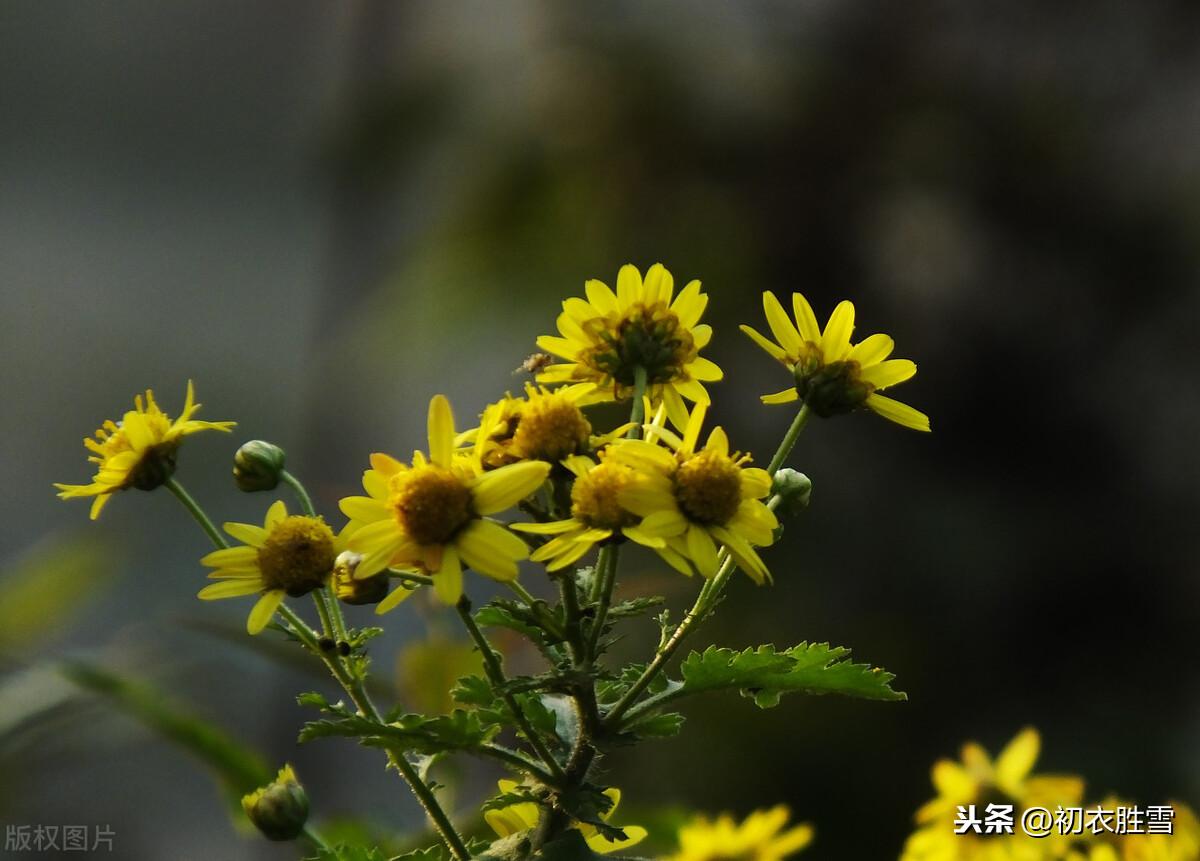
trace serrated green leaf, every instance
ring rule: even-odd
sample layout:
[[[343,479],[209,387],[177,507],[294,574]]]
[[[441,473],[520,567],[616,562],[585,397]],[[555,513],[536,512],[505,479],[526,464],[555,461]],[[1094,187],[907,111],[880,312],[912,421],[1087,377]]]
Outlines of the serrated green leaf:
[[[387,723],[379,723],[359,715],[349,714],[310,722],[303,727],[298,740],[305,742],[324,737],[345,737],[356,738],[364,745],[425,754],[434,754],[454,750],[472,750],[484,746],[495,734],[498,728],[484,725],[476,713],[457,709],[447,716],[429,717],[417,714],[403,715]]]
[[[848,661],[850,649],[822,644],[802,643],[780,652],[771,644],[739,651],[711,646],[703,652],[692,652],[679,668],[684,681],[680,694],[726,689],[737,689],[754,698],[757,705],[766,708],[777,704],[781,694],[792,692],[815,694],[835,693],[877,700],[896,701],[907,699],[906,695],[889,687],[894,675],[881,669]]]
[[[625,618],[639,615],[665,603],[665,598],[661,596],[647,596],[621,602],[610,607],[608,614],[609,619]]]
[[[667,712],[646,717],[632,722],[625,727],[625,731],[638,738],[664,738],[679,735],[686,718],[681,713]]]

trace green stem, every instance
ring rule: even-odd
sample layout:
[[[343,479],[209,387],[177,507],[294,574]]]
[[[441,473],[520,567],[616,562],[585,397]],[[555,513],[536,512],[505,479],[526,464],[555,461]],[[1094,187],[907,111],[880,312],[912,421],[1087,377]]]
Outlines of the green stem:
[[[322,836],[310,825],[305,825],[302,834],[316,849],[327,854],[331,854],[331,848]]]
[[[316,513],[310,497],[303,485],[298,479],[285,469],[281,471],[280,476],[281,480],[291,488],[297,497],[305,514],[311,517],[315,517]]]
[[[616,544],[606,544],[599,550],[596,575],[599,588],[598,604],[588,641],[586,654],[589,660],[595,660],[597,646],[602,633],[614,589],[619,550]]]
[[[635,439],[641,438],[642,432],[642,426],[645,420],[644,398],[648,382],[647,371],[640,365],[635,368],[635,375],[633,401],[631,408],[630,421],[634,425],[627,434],[628,438]]]
[[[175,496],[204,530],[213,543],[219,548],[226,548],[230,546],[223,536],[193,497],[187,492],[177,480],[172,477],[164,481],[164,485]]]
[[[546,765],[557,782],[561,782],[564,776],[562,767],[530,724],[514,695],[507,690],[507,681],[498,656],[476,623],[471,613],[471,605],[469,599],[464,595],[456,605],[458,613],[483,658],[485,670],[495,692],[500,695],[512,713],[521,732],[539,757]]]
[[[774,478],[775,473],[781,468],[793,449],[799,435],[806,425],[811,415],[808,405],[803,403],[766,470]]]
[[[623,715],[633,706],[637,699],[653,681],[685,639],[711,611],[720,597],[735,568],[734,560],[728,555],[711,581],[705,583],[691,608],[645,670],[605,716],[605,725],[616,728]],[[806,425],[811,415],[808,405],[802,405],[766,469],[772,478],[789,456],[800,434]]]

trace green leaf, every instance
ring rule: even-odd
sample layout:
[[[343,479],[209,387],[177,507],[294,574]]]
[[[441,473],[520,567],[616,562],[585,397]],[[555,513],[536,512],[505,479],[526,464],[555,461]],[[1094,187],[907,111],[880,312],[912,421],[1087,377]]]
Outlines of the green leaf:
[[[498,728],[483,724],[477,713],[457,709],[446,716],[431,717],[415,714],[403,715],[386,723],[379,723],[356,714],[335,712],[335,717],[309,722],[301,731],[298,741],[305,742],[324,737],[346,737],[355,738],[365,745],[426,754],[433,754],[454,750],[472,750],[482,747],[496,734]]]
[[[62,673],[78,686],[108,698],[116,707],[197,758],[214,772],[236,809],[240,812],[240,797],[266,784],[274,777],[274,773],[257,753],[236,741],[221,729],[171,703],[164,694],[149,684],[125,678],[97,666],[77,661],[62,665]]]
[[[561,611],[540,600],[535,601],[531,606],[512,601],[496,599],[481,607],[475,614],[476,623],[484,627],[501,627],[516,631],[528,639],[553,663],[559,659],[557,647],[563,639],[554,632],[563,630],[563,621]]]
[[[650,716],[636,720],[625,726],[624,731],[634,736],[634,740],[645,738],[663,738],[676,736],[681,732],[685,719],[681,713],[667,712]]]
[[[894,675],[881,669],[848,661],[850,649],[822,644],[802,643],[780,652],[771,644],[739,651],[711,646],[702,653],[693,652],[685,659],[680,669],[683,679],[682,694],[725,689],[737,689],[754,700],[760,708],[776,706],[782,693],[797,692],[812,694],[835,693],[877,700],[896,701],[907,699],[906,695],[889,687]]]
[[[610,607],[607,614],[609,619],[633,617],[647,612],[653,608],[661,605],[665,602],[665,598],[661,596],[650,596],[648,597],[641,597],[619,603]]]
[[[363,846],[356,844],[340,843],[332,847],[318,850],[316,855],[308,857],[308,861],[389,861],[388,857],[380,848]],[[446,861],[445,856],[422,855],[414,852],[400,857],[417,861]]]

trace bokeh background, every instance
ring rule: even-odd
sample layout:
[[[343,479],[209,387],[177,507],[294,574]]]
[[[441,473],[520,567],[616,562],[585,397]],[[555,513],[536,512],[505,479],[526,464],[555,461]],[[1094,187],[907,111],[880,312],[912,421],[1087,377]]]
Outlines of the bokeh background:
[[[783,386],[778,369],[735,330],[737,321],[760,323],[760,291],[803,289],[823,316],[844,296],[859,305],[859,334],[886,330],[921,369],[900,395],[933,416],[934,434],[919,436],[865,414],[810,425],[792,461],[815,481],[814,505],[767,556],[778,584],[767,593],[740,581],[710,631],[724,645],[827,639],[895,672],[908,704],[794,698],[765,713],[739,697],[691,704],[683,737],[608,763],[633,816],[663,806],[740,813],[782,800],[819,829],[812,858],[895,858],[929,787],[928,766],[972,737],[994,750],[1027,723],[1043,730],[1043,768],[1084,774],[1094,799],[1113,789],[1145,803],[1200,797],[1197,599],[1200,146],[1200,5],[1184,2],[655,3],[185,3],[7,3],[0,14],[0,426],[0,565],[0,824],[110,824],[118,858],[284,859],[296,851],[237,833],[209,777],[179,750],[60,680],[53,661],[78,656],[155,683],[274,762],[295,761],[322,817],[363,819],[381,832],[420,827],[416,806],[374,754],[334,741],[297,749],[295,691],[323,684],[238,638],[246,602],[197,603],[204,540],[166,494],[124,494],[92,525],[84,505],[56,501],[49,484],[88,476],[79,439],[148,385],[175,411],[192,376],[209,419],[238,419],[235,437],[196,437],[183,452],[180,476],[220,519],[256,519],[265,500],[236,493],[227,476],[237,442],[259,436],[279,442],[326,512],[355,487],[368,452],[423,446],[424,406],[436,391],[450,395],[462,421],[519,380],[512,371],[553,323],[558,301],[629,261],[704,280],[717,333],[709,353],[728,373],[714,388],[716,415],[740,447],[769,454],[791,415],[756,399]],[[418,609],[393,613],[376,664],[412,700],[437,690],[428,655],[396,659],[412,642],[456,636],[446,617]],[[471,767],[456,779],[456,807],[469,810],[497,775]],[[693,586],[645,572],[679,607]],[[652,638],[647,621],[626,642],[632,656]]]

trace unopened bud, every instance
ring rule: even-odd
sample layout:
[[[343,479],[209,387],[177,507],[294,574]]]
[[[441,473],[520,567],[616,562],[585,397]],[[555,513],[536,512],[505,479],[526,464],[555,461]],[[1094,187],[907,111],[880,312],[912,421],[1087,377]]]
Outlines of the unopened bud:
[[[334,591],[338,599],[347,604],[354,605],[378,604],[388,594],[389,578],[386,571],[363,579],[355,579],[355,570],[365,556],[351,551],[343,551],[336,559],[333,574]]]
[[[275,780],[242,798],[242,806],[247,816],[263,835],[274,841],[294,840],[303,830],[309,813],[309,801],[291,766],[286,764],[279,772]]]
[[[285,455],[283,450],[271,443],[260,440],[253,440],[241,446],[235,455],[233,474],[238,488],[245,492],[265,491],[274,489],[278,484],[284,471]]]
[[[781,499],[781,504],[785,511],[794,514],[806,508],[809,504],[812,488],[812,482],[806,475],[790,468],[784,468],[777,471],[774,476],[772,488],[772,494],[778,495]]]

